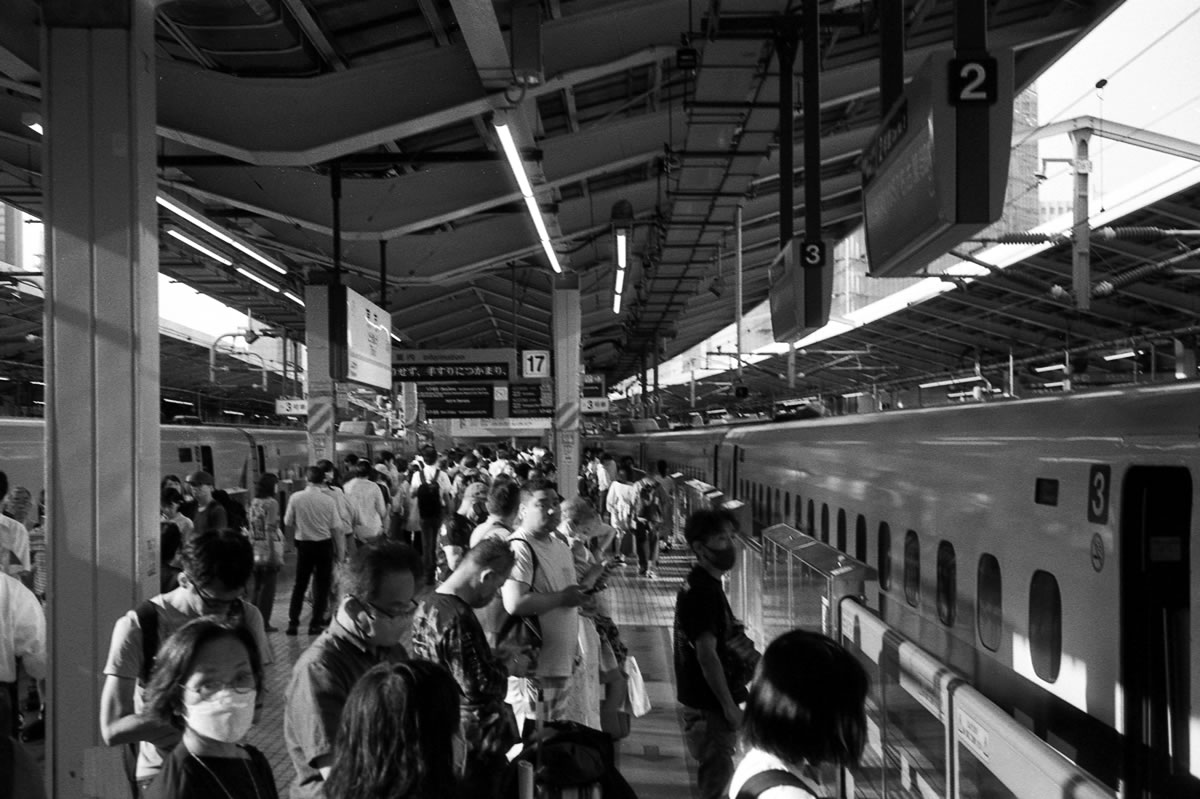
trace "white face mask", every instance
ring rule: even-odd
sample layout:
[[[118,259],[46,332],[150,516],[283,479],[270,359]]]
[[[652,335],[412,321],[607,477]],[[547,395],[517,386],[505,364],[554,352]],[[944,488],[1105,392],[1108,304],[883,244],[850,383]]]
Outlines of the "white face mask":
[[[185,705],[184,717],[188,727],[198,734],[207,738],[228,743],[237,743],[245,737],[253,723],[257,692],[238,693],[230,689],[224,689],[216,693],[210,698],[191,705]]]

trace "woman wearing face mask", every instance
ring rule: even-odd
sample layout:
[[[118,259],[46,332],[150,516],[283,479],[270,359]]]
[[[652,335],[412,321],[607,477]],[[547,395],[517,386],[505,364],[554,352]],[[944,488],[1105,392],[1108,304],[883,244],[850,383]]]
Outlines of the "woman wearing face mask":
[[[161,647],[147,691],[145,713],[183,730],[182,741],[164,762],[162,770],[145,794],[148,799],[278,799],[270,764],[259,750],[240,743],[254,722],[255,702],[263,680],[261,661],[253,636],[243,627],[212,617],[203,617],[185,624]]]

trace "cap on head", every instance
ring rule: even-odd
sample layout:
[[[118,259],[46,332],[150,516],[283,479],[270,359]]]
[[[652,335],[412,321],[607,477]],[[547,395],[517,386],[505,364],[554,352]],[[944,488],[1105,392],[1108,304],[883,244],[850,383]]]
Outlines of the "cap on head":
[[[187,482],[192,485],[206,485],[211,486],[215,485],[213,476],[209,473],[201,469],[190,474],[187,478]]]

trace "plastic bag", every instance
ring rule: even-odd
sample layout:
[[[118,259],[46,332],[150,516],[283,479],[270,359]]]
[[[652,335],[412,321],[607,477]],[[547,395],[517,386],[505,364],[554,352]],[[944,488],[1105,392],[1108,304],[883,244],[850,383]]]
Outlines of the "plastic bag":
[[[640,669],[634,656],[629,654],[625,665],[629,699],[632,712],[635,717],[641,717],[648,713],[652,707]]]

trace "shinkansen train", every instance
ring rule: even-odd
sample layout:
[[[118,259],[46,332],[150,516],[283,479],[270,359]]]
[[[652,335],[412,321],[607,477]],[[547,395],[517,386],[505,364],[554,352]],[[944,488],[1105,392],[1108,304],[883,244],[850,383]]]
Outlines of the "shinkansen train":
[[[643,465],[664,459],[673,470],[712,484],[750,506],[756,530],[783,521],[874,567],[879,576],[865,601],[884,623],[944,664],[997,706],[1121,796],[1200,797],[1200,627],[1193,575],[1200,575],[1200,548],[1190,544],[1196,520],[1195,480],[1200,471],[1200,384],[1180,385],[727,428],[710,428],[618,436],[601,443],[615,455],[631,455]]]
[[[264,427],[233,427],[210,425],[162,425],[161,430],[160,457],[160,475],[174,474],[183,479],[190,472],[202,469],[214,475],[216,487],[224,489],[236,498],[246,500],[258,475],[268,471],[278,475],[286,492],[303,488],[309,458],[307,437],[305,430]],[[44,481],[44,421],[39,419],[0,418],[0,469],[7,473],[10,486],[26,486],[37,496]],[[394,448],[401,443],[368,433],[338,433],[337,450],[339,454],[352,453],[373,459],[381,450]]]

